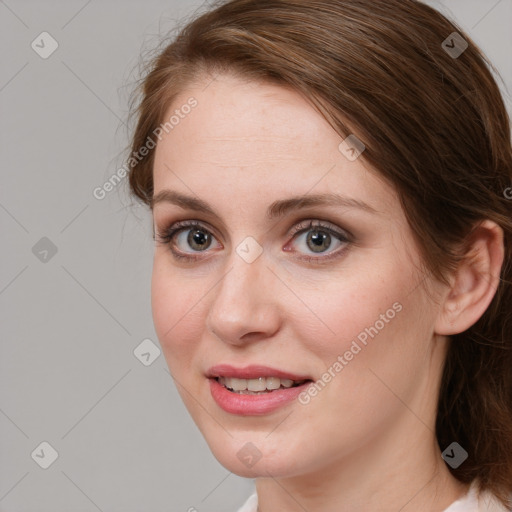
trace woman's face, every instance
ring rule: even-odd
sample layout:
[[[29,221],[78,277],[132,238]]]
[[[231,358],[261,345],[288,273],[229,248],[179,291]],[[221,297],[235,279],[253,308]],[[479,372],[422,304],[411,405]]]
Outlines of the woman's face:
[[[432,439],[438,385],[445,347],[439,339],[434,343],[434,324],[439,308],[423,289],[427,280],[435,294],[437,285],[421,272],[420,256],[395,192],[357,154],[339,143],[343,140],[301,96],[283,87],[246,82],[224,74],[209,84],[209,79],[184,91],[174,102],[165,119],[176,113],[179,118],[157,144],[154,169],[154,223],[157,234],[152,284],[153,321],[170,370],[186,406],[219,462],[239,476],[291,476],[363,463],[378,454],[398,457],[415,446],[417,458],[425,439]],[[227,390],[225,386],[238,390],[280,387],[255,394]],[[308,381],[295,389],[284,377]],[[176,226],[181,229],[173,237],[161,238]],[[176,201],[177,193],[191,201]]]

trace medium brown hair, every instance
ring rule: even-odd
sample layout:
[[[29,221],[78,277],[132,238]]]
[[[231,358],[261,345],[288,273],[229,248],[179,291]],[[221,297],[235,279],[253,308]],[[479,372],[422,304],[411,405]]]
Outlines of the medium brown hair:
[[[505,258],[498,288],[489,308],[471,328],[451,338],[441,383],[436,424],[437,439],[442,451],[456,440],[470,455],[452,474],[466,484],[478,479],[479,489],[492,491],[507,506],[512,487],[512,203],[506,196],[512,185],[512,154],[509,119],[500,91],[490,70],[498,73],[474,42],[454,23],[429,6],[414,0],[234,0],[219,2],[185,26],[150,63],[148,73],[136,94],[137,107],[133,109],[137,122],[131,145],[135,154],[153,135],[176,96],[206,73],[230,72],[251,80],[259,80],[291,87],[312,103],[343,139],[354,132],[365,145],[363,158],[396,189],[409,224],[422,251],[425,268],[444,283],[464,255],[465,244],[473,228],[485,218],[496,222],[504,231]],[[132,194],[151,207],[154,151],[130,167],[129,182]],[[453,56],[442,43],[457,31],[469,45],[461,55]]]

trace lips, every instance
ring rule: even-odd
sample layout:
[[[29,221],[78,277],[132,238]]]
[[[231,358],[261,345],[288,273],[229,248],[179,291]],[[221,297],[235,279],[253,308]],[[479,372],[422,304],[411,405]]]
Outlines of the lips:
[[[221,364],[212,367],[207,371],[206,376],[210,378],[224,377],[242,379],[257,379],[261,377],[275,377],[281,379],[288,379],[297,382],[307,380],[311,380],[311,377],[307,375],[296,374],[278,369],[262,365],[252,365],[240,368],[235,367],[227,364]]]
[[[224,364],[211,367],[207,373],[210,383],[211,394],[217,405],[229,413],[241,415],[261,415],[269,413],[293,401],[312,380],[309,376],[292,373],[261,365],[254,365],[238,368]]]

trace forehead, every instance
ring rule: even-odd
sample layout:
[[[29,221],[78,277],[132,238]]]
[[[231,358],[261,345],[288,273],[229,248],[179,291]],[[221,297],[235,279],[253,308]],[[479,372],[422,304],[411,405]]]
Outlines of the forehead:
[[[339,144],[343,140],[304,97],[289,88],[273,84],[243,81],[230,75],[219,75],[212,82],[209,78],[188,88],[177,97],[165,115],[165,120],[176,114],[181,119],[157,144],[154,166],[154,183],[155,193],[163,188],[170,187],[183,189],[184,185],[197,193],[217,191],[223,194],[236,190],[245,194],[264,194],[269,201],[285,195],[304,194],[313,189],[317,193],[329,191],[357,196],[362,200],[378,201],[377,209],[382,209],[384,202],[393,201],[394,193],[361,158],[351,162],[339,151]],[[192,96],[198,104],[192,109],[181,109]]]
[[[184,104],[192,94],[197,101],[197,105],[182,122],[172,130],[172,135],[182,143],[192,142],[210,146],[205,150],[223,152],[223,148],[235,145],[251,153],[257,153],[263,146],[267,152],[281,149],[283,153],[290,150],[297,151],[299,143],[301,147],[300,155],[318,144],[316,133],[330,131],[334,144],[337,138],[334,131],[306,100],[298,93],[287,87],[265,83],[244,81],[230,75],[218,75],[212,82],[208,81],[184,92],[177,97],[169,109],[167,118]],[[195,137],[190,138],[191,133],[187,128],[192,124]]]

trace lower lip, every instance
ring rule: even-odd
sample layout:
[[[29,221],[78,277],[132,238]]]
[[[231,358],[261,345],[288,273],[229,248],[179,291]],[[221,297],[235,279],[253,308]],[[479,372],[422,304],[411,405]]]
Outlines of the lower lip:
[[[265,393],[254,395],[232,392],[219,383],[215,378],[209,378],[211,394],[216,403],[224,410],[229,413],[241,415],[264,415],[286,405],[296,399],[299,394],[307,388],[311,381],[306,382],[302,385],[284,389],[282,388]]]

